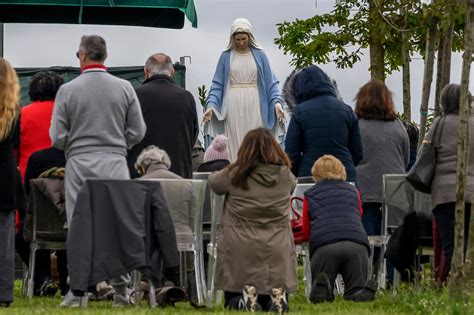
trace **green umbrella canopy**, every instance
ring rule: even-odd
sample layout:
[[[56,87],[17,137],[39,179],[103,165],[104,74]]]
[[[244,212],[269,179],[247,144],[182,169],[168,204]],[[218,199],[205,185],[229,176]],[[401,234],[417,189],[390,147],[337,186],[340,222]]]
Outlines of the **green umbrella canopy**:
[[[193,27],[197,28],[197,16],[193,0],[42,0],[21,1],[17,0],[0,0],[0,22],[7,23],[43,23],[120,25],[141,26],[178,29],[184,27],[184,15],[190,21]]]
[[[80,69],[75,67],[52,67],[48,68],[17,68],[15,69],[19,77],[21,89],[20,102],[20,106],[25,106],[31,102],[28,95],[28,92],[30,81],[33,75],[43,70],[47,70],[55,72],[63,78],[65,82],[72,80],[80,74]],[[141,85],[144,79],[143,66],[133,66],[131,67],[109,67],[108,72],[116,76],[129,81],[134,87]],[[186,67],[178,63],[174,63],[175,74],[173,78],[175,83],[184,88],[185,88],[185,83]]]

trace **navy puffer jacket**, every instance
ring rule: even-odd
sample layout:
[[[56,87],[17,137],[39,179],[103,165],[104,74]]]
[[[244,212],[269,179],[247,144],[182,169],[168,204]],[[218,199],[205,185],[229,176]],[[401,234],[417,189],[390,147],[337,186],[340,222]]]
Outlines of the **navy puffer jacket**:
[[[324,154],[331,154],[338,158],[345,165],[348,181],[356,182],[357,177],[355,167],[363,157],[363,150],[358,120],[351,107],[347,105],[338,98],[336,88],[327,75],[318,66],[310,66],[297,73],[285,83],[284,92],[286,103],[291,107],[288,100],[295,102],[285,142],[285,149],[293,164],[292,171],[296,177],[310,176],[312,167],[315,161]]]

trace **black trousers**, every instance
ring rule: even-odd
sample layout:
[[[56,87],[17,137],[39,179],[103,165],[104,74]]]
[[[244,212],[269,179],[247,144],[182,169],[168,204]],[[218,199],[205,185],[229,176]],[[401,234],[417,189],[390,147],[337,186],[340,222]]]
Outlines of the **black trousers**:
[[[455,215],[455,203],[451,202],[438,205],[433,210],[433,214],[437,221],[439,233],[440,235],[442,248],[446,259],[448,271],[449,272],[451,268],[451,264],[454,248],[454,237]],[[466,248],[469,231],[469,225],[471,213],[471,203],[465,203],[464,216],[465,220],[464,231],[464,253],[466,253]]]
[[[358,294],[365,289],[367,282],[368,263],[369,256],[367,247],[358,243],[350,241],[341,241],[317,248],[315,252],[311,256],[311,273],[313,281],[316,280],[319,273],[326,273],[331,285],[331,291],[334,291],[334,284],[337,274],[341,274],[344,281],[344,298],[346,299]]]
[[[0,302],[13,302],[14,277],[14,254],[15,218],[14,210],[0,210]]]

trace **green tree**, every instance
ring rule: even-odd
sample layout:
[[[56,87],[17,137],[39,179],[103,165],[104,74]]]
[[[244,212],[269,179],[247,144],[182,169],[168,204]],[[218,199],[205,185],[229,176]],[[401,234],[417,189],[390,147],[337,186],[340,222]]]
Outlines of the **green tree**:
[[[334,62],[338,68],[349,68],[359,61],[367,48],[369,47],[371,79],[383,79],[389,74],[403,66],[404,70],[404,102],[405,116],[409,121],[411,117],[410,91],[409,86],[409,66],[410,58],[415,52],[424,56],[428,46],[436,50],[438,39],[438,28],[444,30],[450,24],[446,22],[448,16],[453,29],[452,49],[457,51],[463,47],[462,38],[464,23],[464,15],[463,6],[452,6],[452,0],[435,0],[429,4],[424,4],[419,1],[407,0],[394,1],[386,0],[347,0],[336,2],[334,9],[328,14],[317,15],[308,19],[277,24],[279,35],[274,41],[284,53],[293,55],[291,64],[297,67]],[[433,70],[427,69],[427,78],[430,73],[432,78]],[[425,104],[429,103],[429,92],[428,98],[424,98]],[[428,112],[428,105],[423,112]],[[430,52],[429,56],[434,54]]]
[[[474,0],[467,0],[468,8],[466,14],[465,43],[465,50],[463,54],[463,63],[461,79],[461,88],[459,118],[457,154],[457,178],[456,191],[454,245],[450,283],[449,289],[451,298],[464,301],[467,297],[465,291],[466,285],[471,283],[473,276],[472,269],[472,262],[474,258],[474,238],[472,229],[469,237],[467,259],[466,266],[464,263],[464,230],[465,192],[467,180],[467,172],[470,147],[469,130],[470,105],[471,101],[468,92],[470,71],[474,50]],[[465,223],[469,224],[470,228],[474,227],[472,223]]]

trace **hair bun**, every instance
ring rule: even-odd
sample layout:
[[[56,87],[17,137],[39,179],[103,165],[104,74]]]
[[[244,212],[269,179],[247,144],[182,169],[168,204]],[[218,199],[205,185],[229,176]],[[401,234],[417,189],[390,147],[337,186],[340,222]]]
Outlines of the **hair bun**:
[[[222,152],[227,149],[228,143],[228,139],[226,136],[222,135],[217,135],[213,141],[212,145],[217,151]]]

